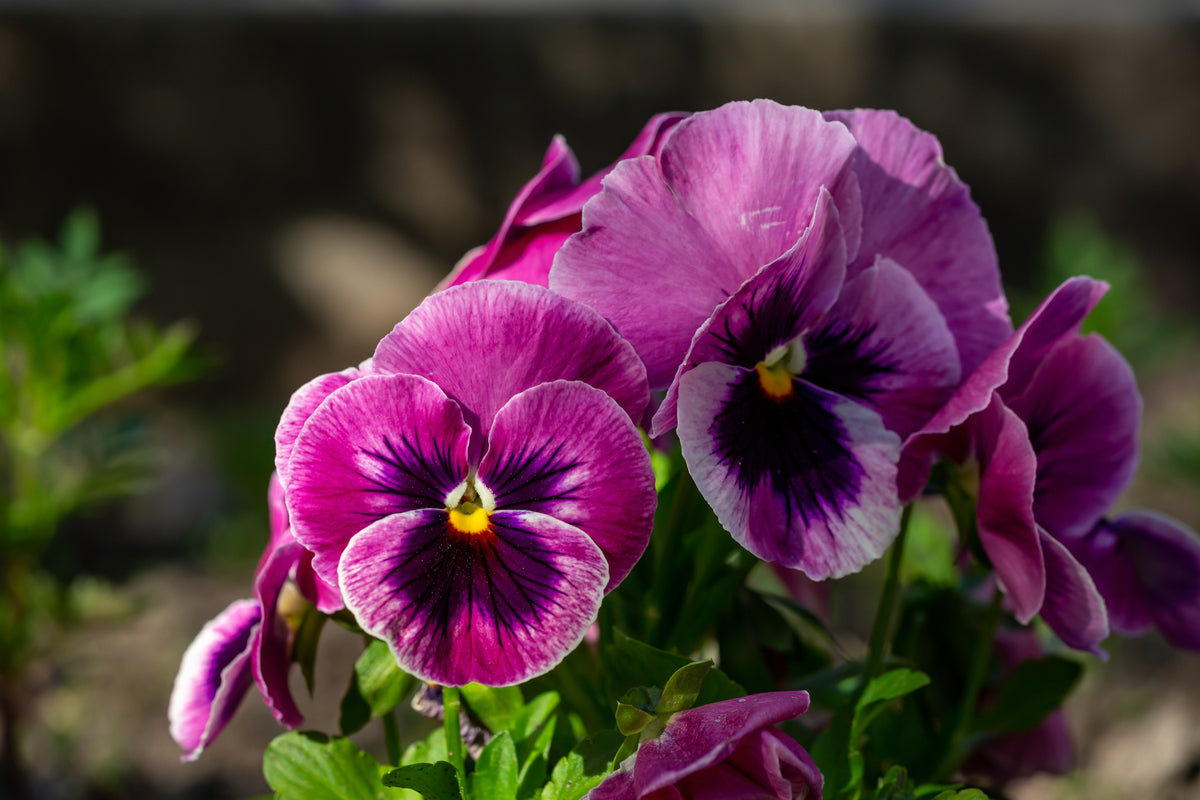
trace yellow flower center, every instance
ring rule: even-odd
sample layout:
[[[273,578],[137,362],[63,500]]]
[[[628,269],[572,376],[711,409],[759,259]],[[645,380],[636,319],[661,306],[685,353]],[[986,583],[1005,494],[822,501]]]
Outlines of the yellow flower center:
[[[485,508],[473,502],[467,501],[449,510],[449,521],[452,527],[460,533],[471,534],[485,533],[490,527],[490,514]]]
[[[758,363],[755,367],[763,391],[769,396],[776,399],[782,399],[788,397],[793,392],[793,375],[781,364],[768,365],[765,361]]]
[[[804,372],[807,364],[807,355],[800,336],[792,341],[774,348],[755,367],[761,388],[771,398],[779,400],[789,397],[793,391],[793,378]]]

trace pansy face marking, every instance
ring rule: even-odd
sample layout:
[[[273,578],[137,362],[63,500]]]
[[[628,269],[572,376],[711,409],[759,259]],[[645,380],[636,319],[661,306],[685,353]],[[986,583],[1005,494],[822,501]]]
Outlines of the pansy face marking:
[[[286,454],[287,491],[297,538],[314,552],[313,567],[339,584],[348,607],[364,630],[387,641],[401,668],[429,682],[455,686],[474,681],[495,685],[516,684],[549,670],[578,644],[596,615],[603,596],[625,577],[647,544],[656,500],[648,454],[629,414],[640,415],[648,397],[644,370],[630,346],[596,313],[540,288],[518,283],[485,281],[452,288],[431,297],[382,341],[371,362],[373,371],[336,386],[317,403],[302,393],[295,407],[307,420],[284,418],[280,429],[299,430]]]

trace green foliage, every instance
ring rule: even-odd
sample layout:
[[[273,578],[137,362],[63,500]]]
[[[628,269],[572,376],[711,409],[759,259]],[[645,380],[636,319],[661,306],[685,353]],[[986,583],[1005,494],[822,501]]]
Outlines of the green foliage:
[[[1059,708],[1082,676],[1082,667],[1078,662],[1061,657],[1048,657],[1039,659],[1023,661],[1000,684],[990,705],[974,718],[971,732],[997,735],[1015,733],[1032,729],[1041,723],[1048,714]]]
[[[424,763],[402,766],[383,775],[383,786],[411,789],[427,800],[463,800],[462,794],[454,767],[446,761],[439,761],[431,764]]]
[[[476,764],[476,768],[470,782],[472,796],[476,798],[493,798],[497,800],[516,800],[517,795],[519,767],[516,748],[508,731],[502,729],[484,749]]]
[[[349,686],[342,699],[339,721],[339,727],[345,736],[360,730],[372,719],[389,713],[416,688],[418,680],[400,670],[386,643],[376,639],[370,639],[366,648],[356,662]]]
[[[290,732],[275,738],[267,748],[264,758],[264,776],[279,800],[382,800],[394,796],[383,786],[388,785],[385,768],[345,737],[330,739],[320,734],[304,732]]]

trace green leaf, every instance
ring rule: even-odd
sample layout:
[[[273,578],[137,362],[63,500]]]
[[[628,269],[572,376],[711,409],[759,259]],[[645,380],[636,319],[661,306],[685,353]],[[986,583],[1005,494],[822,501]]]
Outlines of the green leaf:
[[[873,800],[915,800],[915,795],[906,770],[899,765],[893,767],[883,776],[879,780]]]
[[[356,662],[353,675],[342,701],[339,725],[343,734],[349,734],[359,730],[371,719],[389,712],[399,704],[416,686],[418,680],[400,670],[386,643],[376,639],[372,639]]]
[[[409,789],[417,792],[428,800],[463,800],[461,790],[454,767],[445,760],[434,763],[419,763],[400,767],[390,771],[382,776],[382,786]]]
[[[385,800],[389,796],[379,782],[385,768],[346,738],[329,739],[321,734],[290,732],[273,739],[264,755],[263,771],[267,782],[281,800]]]
[[[548,765],[549,754],[557,724],[557,717],[552,717],[539,728],[537,737],[527,738],[518,749],[520,765],[518,780],[520,797],[527,797],[545,782]]]
[[[630,687],[651,685],[664,686],[676,671],[693,662],[689,658],[658,649],[633,639],[618,631],[612,643],[601,650],[602,673],[606,694],[611,697],[621,697]],[[697,698],[696,705],[704,705],[724,700],[745,696],[745,690],[717,668],[713,668],[706,679]]]
[[[989,800],[988,795],[979,789],[970,788],[955,791],[954,789],[944,791],[936,795],[932,800]]]
[[[609,774],[613,755],[622,742],[622,737],[614,731],[606,731],[582,741],[567,755],[560,759],[553,769],[550,780],[543,790],[540,800],[577,800],[601,782]]]
[[[517,686],[501,687],[489,687],[476,683],[470,683],[460,687],[460,694],[472,714],[477,718],[491,731],[512,730],[525,705],[521,689]]]
[[[887,702],[904,696],[928,684],[931,679],[924,673],[901,668],[890,671],[872,680],[865,689],[856,706],[852,728],[852,745],[866,729],[870,722],[885,706]]]
[[[390,711],[417,687],[417,679],[401,670],[386,643],[379,640],[372,640],[355,664],[355,673],[360,691],[370,707],[373,716],[378,716]]]
[[[556,691],[548,691],[538,695],[520,710],[511,724],[510,728],[515,742],[520,743],[524,741],[531,735],[543,727],[559,705],[560,699]]]
[[[93,210],[81,208],[72,212],[64,222],[60,235],[60,243],[64,254],[69,258],[80,261],[90,260],[98,253],[100,241],[100,228],[98,218]]]
[[[439,727],[430,732],[425,739],[415,742],[407,747],[401,758],[401,767],[422,762],[431,763],[447,760],[446,738],[443,728]]]
[[[662,691],[661,699],[656,710],[661,714],[668,714],[691,708],[698,698],[705,678],[713,667],[713,661],[709,659],[704,661],[693,662],[677,670],[668,680]]]
[[[516,749],[511,736],[507,731],[500,731],[485,747],[476,764],[474,773],[470,776],[471,796],[477,800],[516,800],[518,783],[518,767]]]
[[[993,703],[974,717],[971,729],[973,733],[1005,734],[1029,730],[1037,726],[1050,713],[1059,707],[1082,675],[1082,666],[1074,660],[1054,656],[1021,662],[1000,685]]]
[[[657,716],[653,713],[648,712],[629,704],[619,702],[617,706],[616,715],[617,728],[622,734],[629,735],[640,733]]]

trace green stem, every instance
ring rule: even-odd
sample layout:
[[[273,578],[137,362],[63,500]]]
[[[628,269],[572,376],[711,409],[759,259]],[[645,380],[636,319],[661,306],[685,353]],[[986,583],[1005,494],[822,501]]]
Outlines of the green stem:
[[[448,760],[455,770],[463,798],[467,798],[464,759],[464,748],[461,735],[460,721],[461,701],[458,687],[443,686],[444,730]]]
[[[686,518],[695,499],[699,493],[685,465],[678,476],[673,499],[664,525],[656,531],[651,540],[654,547],[654,587],[671,587],[670,591],[656,591],[659,614],[649,620],[646,638],[648,642],[657,646],[665,645],[660,640],[663,634],[672,630],[679,612],[684,593],[682,588],[686,580],[685,576],[680,574],[679,542],[684,532]]]
[[[1002,595],[998,588],[994,592],[984,622],[984,629],[977,640],[955,722],[948,739],[944,756],[935,773],[935,779],[949,780],[967,753],[963,751],[963,741],[972,723],[976,705],[986,677],[992,656],[996,631],[1002,614]]]
[[[395,709],[390,710],[381,717],[384,730],[387,753],[389,764],[393,766],[400,766],[401,754],[397,723],[395,717]]]
[[[903,509],[899,532],[891,548],[885,579],[871,634],[867,658],[859,686],[863,688],[879,673],[887,650],[888,637],[899,585],[900,566],[903,559],[903,552],[912,511],[911,503]]]

